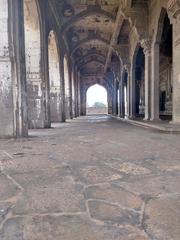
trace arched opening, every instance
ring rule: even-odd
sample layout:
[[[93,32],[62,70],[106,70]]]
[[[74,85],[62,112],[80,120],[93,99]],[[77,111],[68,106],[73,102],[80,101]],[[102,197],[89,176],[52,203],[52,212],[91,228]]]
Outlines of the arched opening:
[[[137,52],[135,56],[134,67],[134,80],[133,78],[134,84],[133,82],[134,86],[134,116],[137,117],[144,117],[145,103],[145,64],[145,56],[142,47],[138,47],[138,48]]]
[[[26,69],[27,73],[26,74],[27,84],[28,106],[28,110],[29,128],[44,128],[44,122],[43,99],[42,85],[41,62],[41,47],[40,24],[38,11],[38,8],[35,0],[24,0],[24,13],[25,35],[25,42],[26,64]]]
[[[160,95],[159,98],[159,102],[160,118],[163,120],[171,120],[172,118],[172,93],[173,89],[172,76],[172,67],[173,47],[173,35],[172,31],[173,31],[167,12],[164,12],[163,26],[159,48],[159,91]]]
[[[50,106],[51,122],[57,122],[61,121],[60,99],[60,75],[59,60],[57,44],[56,40],[56,36],[54,32],[52,30],[49,34],[48,42],[48,46],[49,66],[49,79],[50,99]]]
[[[65,87],[64,85],[65,89],[65,110],[66,118],[69,119],[70,117],[70,83],[69,72],[69,68],[67,56],[64,56],[64,83]]]
[[[88,115],[95,114],[108,114],[108,101],[107,92],[106,88],[98,84],[96,84],[92,86],[87,90],[86,97],[86,112]]]

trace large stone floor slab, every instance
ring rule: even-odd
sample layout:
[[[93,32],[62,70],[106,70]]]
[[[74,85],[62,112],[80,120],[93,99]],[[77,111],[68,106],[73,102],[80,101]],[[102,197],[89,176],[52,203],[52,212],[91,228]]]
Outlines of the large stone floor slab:
[[[46,215],[48,216],[25,218],[16,218],[8,220],[5,224],[2,233],[0,233],[0,240],[24,240],[22,239],[30,240],[77,240],[128,240],[148,240],[148,239],[145,233],[137,228],[131,226],[119,227],[107,226],[109,225],[101,226],[96,224],[91,221],[85,217],[81,216],[67,216],[59,217]]]
[[[54,124],[52,129],[36,130],[30,131],[30,137],[26,139],[14,140],[0,140],[0,240],[135,240],[180,240],[180,146],[180,135],[168,135],[141,128],[103,116],[87,116],[61,124]]]
[[[145,224],[148,232],[159,239],[170,240],[179,240],[180,238],[180,195],[168,196],[169,195],[153,199],[147,204],[145,212]]]
[[[3,174],[0,174],[0,202],[5,201],[9,200],[8,199],[12,198],[17,195],[19,189],[18,189],[17,185],[13,184],[13,182],[8,178],[9,177]]]
[[[105,202],[94,200],[92,200],[88,202],[89,210],[92,218],[102,221],[106,223],[114,224],[123,225],[123,224],[136,225],[140,224],[140,217],[138,213],[130,210],[124,209],[116,205],[115,205]]]
[[[97,185],[89,187],[86,190],[87,195],[87,199],[96,199],[101,200],[115,204],[124,207],[122,208],[127,208],[136,210],[140,210],[143,203],[143,202],[140,197],[136,196],[136,195],[131,193],[131,192],[124,190],[126,189],[121,188],[114,184],[105,184],[103,185]]]

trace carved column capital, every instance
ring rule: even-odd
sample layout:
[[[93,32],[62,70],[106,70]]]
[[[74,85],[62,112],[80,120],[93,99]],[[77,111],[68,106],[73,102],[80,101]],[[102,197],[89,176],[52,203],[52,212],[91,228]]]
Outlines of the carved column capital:
[[[130,63],[126,63],[125,65],[124,63],[124,69],[129,73],[131,68],[131,64]]]
[[[167,4],[167,9],[168,13],[172,20],[175,19],[179,21],[180,21],[180,0],[169,0]]]
[[[144,39],[141,41],[141,45],[143,49],[144,53],[145,54],[146,54],[150,55],[152,46],[152,39],[150,38],[146,38],[148,39]]]

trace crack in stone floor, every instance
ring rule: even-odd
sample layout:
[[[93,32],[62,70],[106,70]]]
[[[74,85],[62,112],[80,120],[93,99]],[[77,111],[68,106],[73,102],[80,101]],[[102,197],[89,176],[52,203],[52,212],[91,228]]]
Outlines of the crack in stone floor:
[[[30,137],[26,139],[10,140],[0,140],[0,240],[113,240],[180,240],[180,183],[180,150],[179,145],[180,135],[168,135],[119,122],[106,116],[88,116],[60,124],[54,124],[52,129],[36,130],[30,131]]]

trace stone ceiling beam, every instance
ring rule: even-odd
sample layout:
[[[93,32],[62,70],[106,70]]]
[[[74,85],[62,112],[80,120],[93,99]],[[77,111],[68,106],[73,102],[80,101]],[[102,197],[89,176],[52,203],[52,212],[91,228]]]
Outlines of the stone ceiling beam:
[[[109,49],[107,56],[106,62],[105,64],[104,73],[106,73],[108,67],[111,61],[112,54],[113,50],[113,47],[116,46],[118,40],[118,36],[124,20],[124,16],[122,14],[121,5],[120,3],[119,7],[115,23],[114,31],[112,36],[110,44]]]
[[[89,53],[83,56],[78,59],[76,59],[78,60],[74,63],[77,64],[84,60],[84,59],[88,59],[89,57],[93,57],[91,58],[96,57],[100,58],[104,60],[105,63],[106,59],[106,56],[100,53],[92,52]]]
[[[99,63],[104,66],[105,62],[99,59],[94,59],[96,60],[89,60],[83,63],[78,66],[77,65],[78,70],[79,70],[83,69],[81,68],[88,64],[92,62],[96,62]]]
[[[107,39],[103,38],[102,37],[97,35],[98,36],[94,35],[96,36],[88,37],[82,40],[73,48],[71,52],[71,56],[73,55],[75,51],[83,45],[90,42],[95,40],[104,44],[108,46],[106,47],[108,47],[110,43],[109,42]]]
[[[82,19],[82,18],[97,14],[104,17],[108,18],[112,21],[115,22],[115,16],[112,14],[104,10],[99,6],[94,5],[92,6],[88,6],[87,10],[85,10],[73,16],[70,20],[65,23],[62,27],[61,33],[63,34],[76,23]]]

